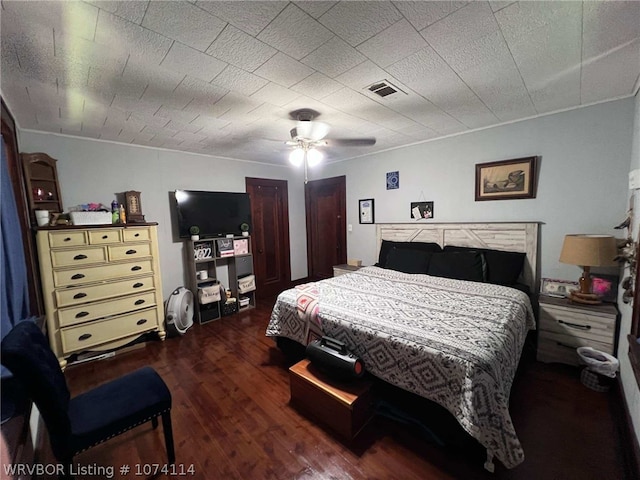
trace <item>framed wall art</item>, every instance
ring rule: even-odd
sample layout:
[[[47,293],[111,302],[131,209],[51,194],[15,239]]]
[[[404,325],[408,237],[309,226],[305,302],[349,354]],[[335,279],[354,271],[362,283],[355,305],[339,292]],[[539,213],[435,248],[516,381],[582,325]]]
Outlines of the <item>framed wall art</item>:
[[[536,198],[536,169],[537,157],[527,157],[518,159],[476,164],[475,201]]]
[[[392,172],[387,172],[386,175],[386,189],[389,190],[395,189],[399,189],[399,171],[396,171]]]
[[[430,219],[434,218],[434,201],[424,201],[422,202],[411,202],[411,218],[415,220],[426,219]]]
[[[360,199],[359,202],[359,224],[374,224],[374,199]]]

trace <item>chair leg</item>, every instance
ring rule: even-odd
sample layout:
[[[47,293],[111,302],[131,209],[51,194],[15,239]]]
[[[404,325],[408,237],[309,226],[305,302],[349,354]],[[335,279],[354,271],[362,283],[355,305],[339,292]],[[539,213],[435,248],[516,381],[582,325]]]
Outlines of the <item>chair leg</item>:
[[[169,411],[162,414],[163,432],[164,430],[165,441],[168,459],[169,464],[175,464],[175,454],[173,437],[171,419],[170,411]]]
[[[151,420],[152,425],[153,429],[156,429],[158,425],[158,421],[157,417],[153,417]]]

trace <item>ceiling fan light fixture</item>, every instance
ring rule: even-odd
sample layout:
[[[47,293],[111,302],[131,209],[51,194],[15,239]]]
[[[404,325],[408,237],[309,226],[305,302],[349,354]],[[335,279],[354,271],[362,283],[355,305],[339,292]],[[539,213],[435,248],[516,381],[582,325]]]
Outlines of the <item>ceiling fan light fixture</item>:
[[[289,156],[289,160],[291,164],[297,167],[303,164],[304,158],[305,153],[303,149],[298,147],[291,151],[290,155]]]
[[[321,162],[323,158],[323,154],[318,150],[314,148],[312,148],[307,151],[307,159],[308,165],[309,167],[313,167],[317,165]]]

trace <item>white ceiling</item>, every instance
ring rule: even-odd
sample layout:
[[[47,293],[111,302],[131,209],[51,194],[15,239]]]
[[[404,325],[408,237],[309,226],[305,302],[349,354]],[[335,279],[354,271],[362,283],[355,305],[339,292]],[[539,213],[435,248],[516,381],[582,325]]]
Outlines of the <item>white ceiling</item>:
[[[328,138],[376,137],[376,145],[365,147],[324,147],[329,160],[343,159],[511,121],[634,94],[640,71],[640,2],[556,1],[552,2],[318,1],[75,1],[53,2],[3,0],[1,14],[2,64],[1,92],[21,128],[278,164],[287,162],[289,131],[295,124],[288,112],[301,108],[314,108],[332,128]],[[383,99],[370,94],[365,87],[385,79],[403,91]]]

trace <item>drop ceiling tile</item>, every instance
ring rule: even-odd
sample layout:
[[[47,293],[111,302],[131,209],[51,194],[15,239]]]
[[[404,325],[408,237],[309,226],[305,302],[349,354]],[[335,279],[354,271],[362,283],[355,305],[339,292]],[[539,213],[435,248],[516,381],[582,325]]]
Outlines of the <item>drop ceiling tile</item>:
[[[342,85],[334,80],[318,72],[316,72],[291,87],[292,90],[319,100],[326,96],[331,94],[342,88]]]
[[[282,106],[287,104],[299,97],[299,94],[291,90],[271,82],[250,96],[251,98],[279,106]]]
[[[597,57],[583,66],[581,73],[581,103],[586,104],[600,101],[610,98],[633,94],[635,85],[640,71],[640,40],[636,40],[621,48],[617,48],[605,55]],[[616,72],[615,76],[610,74]]]
[[[376,105],[374,101],[369,99],[363,95],[348,88],[342,88],[342,89],[324,98],[322,102],[343,112],[352,114],[356,116],[359,116],[357,112],[372,105]]]
[[[140,59],[149,64],[158,65],[166,55],[172,43],[170,39],[118,17],[100,10],[96,31],[95,39],[96,43],[110,47],[118,51],[123,51],[129,53],[132,57]]]
[[[84,2],[53,2],[31,1],[11,1],[2,3],[3,9],[2,16],[7,16],[10,22],[3,21],[3,28],[20,25],[29,25],[34,28],[52,28],[59,32],[90,40],[94,40],[96,21],[99,9]]]
[[[357,46],[402,19],[402,15],[391,2],[356,2],[346,1],[337,4],[319,18],[320,22],[352,46]]]
[[[469,3],[465,1],[398,1],[393,3],[404,16],[417,30],[421,30],[426,27],[433,24],[449,15]]]
[[[307,55],[331,38],[333,34],[305,12],[293,4],[289,4],[258,36],[257,38],[264,42],[294,58],[299,60]]]
[[[267,84],[267,80],[232,65],[228,65],[212,82],[214,84],[233,91],[249,96]]]
[[[30,76],[38,78],[41,74],[41,70],[54,60],[54,37],[52,29],[44,29],[36,31],[15,32],[5,33],[3,21],[2,41],[3,45],[2,51],[3,55],[2,64],[3,68],[13,64],[15,67],[17,59],[19,70],[23,73]],[[10,63],[6,65],[4,55],[6,53],[14,52],[8,59]]]
[[[332,78],[343,73],[366,60],[364,56],[355,49],[339,38],[335,36],[327,42],[301,60],[305,64],[319,71]]]
[[[189,3],[165,1],[150,3],[143,20],[142,26],[203,52],[207,49],[227,24],[216,17]]]
[[[489,3],[493,12],[496,12],[514,3],[514,1],[506,1],[490,0]]]
[[[181,132],[197,133],[198,131],[203,130],[201,126],[186,122],[180,122],[177,120],[172,120],[167,124],[167,128]]]
[[[193,77],[209,82],[219,74],[226,67],[226,63],[213,57],[175,41],[171,48],[161,64],[164,68],[171,69],[182,72]]]
[[[282,53],[278,53],[270,59],[254,72],[255,74],[286,87],[289,87],[309,76],[314,73],[313,69],[305,65]]]
[[[417,31],[410,25],[408,21],[403,19],[397,22],[388,28],[358,46],[358,50],[378,65],[385,67],[412,54],[428,45]]]
[[[389,79],[390,74],[369,60],[367,60],[335,78],[339,82],[355,90],[361,90],[375,82],[385,79]]]
[[[185,141],[190,143],[194,142],[199,142],[207,138],[207,136],[202,134],[186,131],[180,131],[175,134],[174,138],[181,141]]]
[[[262,102],[234,92],[230,92],[212,106],[209,113],[211,115],[222,119],[233,120],[234,117],[238,116],[242,117],[262,104]]]
[[[583,59],[588,61],[595,57],[615,53],[615,49],[638,40],[640,36],[640,1],[621,1],[619,2],[583,2]]]
[[[404,59],[388,68],[389,72],[414,91],[433,103],[468,127],[473,128],[484,126],[496,121],[495,117],[469,88],[460,79],[433,49],[428,47]]]
[[[275,49],[232,26],[227,26],[210,47],[208,48],[206,53],[244,70],[252,72],[262,65],[276,53]]]
[[[114,75],[111,71],[100,68],[91,68],[88,77],[88,87],[92,90],[110,94],[119,94],[136,99],[140,99],[147,85],[146,83],[131,77],[124,77],[121,75]]]
[[[112,1],[108,0],[104,1],[100,0],[84,0],[104,10],[131,22],[135,23],[139,25],[142,21],[149,2],[146,0],[126,0]]]
[[[313,17],[317,19],[338,2],[333,1],[310,0],[312,1],[295,1],[294,4]]]
[[[220,19],[253,36],[257,35],[287,6],[288,2],[284,1],[220,1],[202,0],[197,2],[197,6],[207,11]]]

